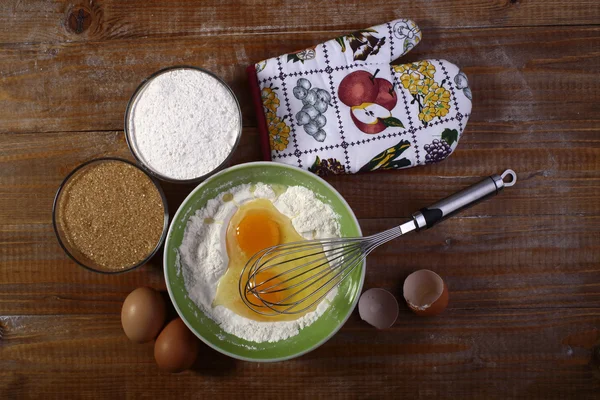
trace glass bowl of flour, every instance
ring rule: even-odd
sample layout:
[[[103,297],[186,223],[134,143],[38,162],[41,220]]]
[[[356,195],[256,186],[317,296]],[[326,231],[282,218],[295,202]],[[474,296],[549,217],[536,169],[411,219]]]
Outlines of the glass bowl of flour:
[[[231,254],[226,245],[226,232],[235,219],[236,213],[252,203],[269,201],[283,215],[290,218],[295,230],[304,238],[345,237],[361,236],[360,226],[350,207],[334,188],[316,175],[292,166],[270,162],[255,162],[234,166],[221,171],[204,181],[186,198],[173,218],[166,240],[163,260],[166,285],[171,299],[178,313],[189,328],[204,342],[221,353],[242,360],[262,362],[279,361],[295,358],[315,349],[332,337],[344,324],[356,306],[364,282],[365,264],[355,269],[346,280],[317,305],[314,310],[295,319],[282,321],[271,321],[247,315],[243,316],[216,301],[218,285],[222,283],[229,267],[228,258]]]
[[[177,66],[160,70],[149,77],[136,89],[127,106],[125,117],[125,132],[128,145],[135,158],[144,169],[161,180],[177,183],[192,183],[200,181],[226,166],[239,142],[242,130],[242,119],[240,106],[231,88],[218,77],[210,72],[197,67],[185,66]]]

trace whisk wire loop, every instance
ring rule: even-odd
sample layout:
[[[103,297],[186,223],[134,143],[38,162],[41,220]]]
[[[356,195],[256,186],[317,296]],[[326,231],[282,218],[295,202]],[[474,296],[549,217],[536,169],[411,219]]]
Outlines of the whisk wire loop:
[[[377,247],[384,243],[400,236],[402,232],[399,226],[367,237],[312,240],[282,244],[259,251],[248,260],[240,276],[239,292],[242,299],[247,306],[256,312],[263,315],[296,314],[310,309],[322,300],[360,265],[362,265],[367,255]]]

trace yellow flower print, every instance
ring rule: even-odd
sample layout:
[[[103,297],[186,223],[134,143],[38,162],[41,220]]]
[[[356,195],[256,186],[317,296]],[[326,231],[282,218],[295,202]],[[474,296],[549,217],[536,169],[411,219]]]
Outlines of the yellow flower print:
[[[420,74],[421,73],[424,76],[432,79],[433,78],[436,71],[434,65],[427,61],[422,61],[418,63],[418,68],[416,68]]]
[[[434,106],[435,111],[435,115],[438,117],[443,117],[447,115],[449,111],[450,106],[448,102],[444,102],[438,101]]]
[[[289,141],[290,128],[285,122],[285,117],[282,119],[277,116],[276,112],[280,105],[280,101],[275,90],[278,88],[264,87],[261,91],[261,96],[263,104],[265,108],[265,116],[268,127],[271,150],[282,151],[287,148]]]
[[[275,113],[269,110],[268,112],[267,110],[265,114],[267,123],[270,124],[276,119],[277,119],[277,117]]]
[[[408,89],[411,94],[416,94],[417,92],[417,86],[422,85],[421,77],[418,73],[414,72],[413,72],[409,74],[406,73],[401,76],[401,81],[404,88]]]
[[[423,79],[423,85],[429,88],[430,87],[432,87],[434,85],[438,86],[437,85],[434,81],[434,80],[430,78],[425,78],[427,79]]]
[[[425,96],[423,100],[423,106],[427,106],[432,103],[434,103],[438,101],[438,97],[435,91],[430,89],[429,87],[429,91]]]
[[[409,65],[403,64],[405,65],[398,65],[393,67],[395,72],[402,74],[403,73],[409,70]]]
[[[440,84],[434,81],[436,69],[433,63],[426,61],[420,61],[409,64],[394,66],[394,71],[401,74],[400,79],[403,87],[409,91],[414,99],[412,103],[417,102],[419,109],[418,117],[426,126],[433,118],[446,116],[449,112],[450,106],[450,93],[443,85],[444,81]]]
[[[450,92],[444,88],[439,88],[435,90],[436,96],[438,97],[438,101],[446,103],[449,103],[450,99]]]
[[[286,125],[284,121],[276,117],[269,126],[269,137],[270,145],[273,150],[282,151],[288,146],[289,142],[289,137],[290,127]]]
[[[270,98],[275,98],[276,96],[276,95],[272,87],[263,87],[261,91],[261,96],[263,101]]]
[[[422,81],[422,84],[417,86],[414,94],[418,96],[426,96],[429,91],[429,86],[424,82],[426,81]]]
[[[435,108],[431,107],[424,107],[422,111],[420,112],[418,116],[420,120],[425,122],[429,122],[436,116],[435,113],[436,112]]]
[[[261,96],[264,107],[273,112],[277,112],[276,111],[280,104],[280,102],[275,93],[272,87],[266,87],[261,90]]]

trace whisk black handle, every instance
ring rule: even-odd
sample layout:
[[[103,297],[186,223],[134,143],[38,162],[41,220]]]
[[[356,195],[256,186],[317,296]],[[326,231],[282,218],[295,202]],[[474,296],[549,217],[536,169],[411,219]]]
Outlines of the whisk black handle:
[[[473,185],[413,214],[413,219],[417,229],[429,228],[438,222],[487,198],[500,192],[506,186],[511,186],[515,184],[517,176],[515,172],[511,170],[506,170],[500,175],[492,175]],[[509,174],[513,179],[505,183],[504,178]]]

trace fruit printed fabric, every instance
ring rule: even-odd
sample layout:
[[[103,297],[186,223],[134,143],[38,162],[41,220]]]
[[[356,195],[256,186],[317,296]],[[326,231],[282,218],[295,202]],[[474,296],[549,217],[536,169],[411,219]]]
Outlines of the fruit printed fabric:
[[[308,168],[308,170],[322,177],[327,176],[331,174],[345,174],[345,169],[339,160],[331,158],[322,160],[317,156],[313,165]]]
[[[277,95],[276,91],[278,88],[270,86],[268,87],[263,87],[261,91],[261,99],[266,119],[269,139],[270,148],[276,151],[282,151],[286,149],[289,143],[289,139],[290,127],[285,123],[286,115],[281,118],[277,116],[277,111],[280,106],[280,101]]]
[[[304,78],[300,78],[297,82],[293,90],[293,94],[296,99],[302,101],[303,107],[296,115],[296,121],[298,125],[302,126],[305,132],[319,142],[323,142],[326,138],[326,133],[324,128],[327,123],[327,119],[324,115],[328,108],[332,98],[330,93],[326,90],[321,88],[313,87],[310,81]]]
[[[391,65],[395,60],[409,51],[421,41],[421,31],[412,20],[399,19],[381,25],[357,31],[299,51],[262,61],[248,68],[265,159],[285,163],[306,169],[322,176],[335,174],[406,168],[438,162],[446,158],[455,150],[471,112],[471,93],[466,75],[455,65],[447,61],[433,59],[398,65]]]

